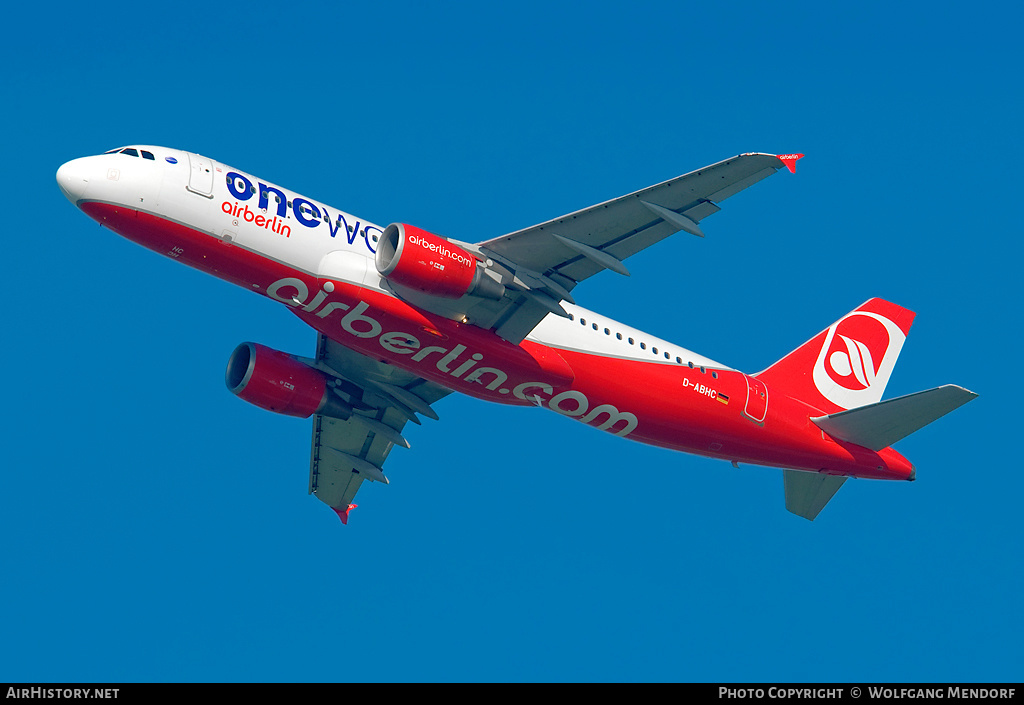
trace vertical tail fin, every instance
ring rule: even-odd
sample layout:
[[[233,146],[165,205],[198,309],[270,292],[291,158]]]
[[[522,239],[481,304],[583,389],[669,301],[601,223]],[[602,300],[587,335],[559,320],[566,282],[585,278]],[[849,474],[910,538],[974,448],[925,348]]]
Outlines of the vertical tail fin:
[[[829,414],[879,402],[915,316],[913,312],[876,297],[868,301],[756,376],[768,386],[807,403]]]

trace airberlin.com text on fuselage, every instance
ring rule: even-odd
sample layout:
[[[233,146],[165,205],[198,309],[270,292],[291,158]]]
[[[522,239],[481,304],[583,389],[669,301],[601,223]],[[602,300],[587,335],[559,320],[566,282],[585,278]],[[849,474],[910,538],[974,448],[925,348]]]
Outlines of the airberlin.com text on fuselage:
[[[586,394],[579,390],[569,389],[554,395],[554,386],[544,381],[533,380],[518,383],[503,369],[480,365],[484,356],[478,352],[470,353],[468,360],[461,357],[469,351],[465,345],[458,344],[451,348],[434,345],[425,346],[415,335],[402,331],[386,331],[377,319],[366,314],[370,307],[363,299],[353,306],[330,299],[322,291],[307,304],[309,289],[301,279],[288,277],[273,282],[267,289],[267,295],[276,300],[325,320],[337,311],[346,312],[339,322],[339,329],[359,340],[348,343],[353,347],[368,347],[361,341],[376,341],[381,348],[367,351],[379,355],[382,348],[394,363],[439,381],[446,386],[452,386],[451,378],[482,385],[493,394],[489,397],[496,401],[505,401],[502,396],[510,394],[518,400],[547,408],[624,437],[632,433],[638,424],[637,416],[606,403],[593,406]],[[479,390],[461,389],[466,393],[475,393]]]

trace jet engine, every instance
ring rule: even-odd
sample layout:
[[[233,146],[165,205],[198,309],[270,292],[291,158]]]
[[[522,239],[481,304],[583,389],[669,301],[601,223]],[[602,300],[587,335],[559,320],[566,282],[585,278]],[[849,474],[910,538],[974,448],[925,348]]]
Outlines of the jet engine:
[[[484,273],[484,269],[474,256],[444,238],[407,224],[394,223],[386,227],[378,243],[375,261],[378,272],[391,282],[437,297],[456,299],[466,295],[472,295],[499,300],[504,294],[504,286]]]
[[[236,347],[229,359],[225,375],[225,382],[230,391],[245,401],[267,410],[284,415],[306,418],[315,413],[345,419],[350,417],[352,409],[335,395],[328,386],[329,376],[290,355],[263,345],[247,342]]]

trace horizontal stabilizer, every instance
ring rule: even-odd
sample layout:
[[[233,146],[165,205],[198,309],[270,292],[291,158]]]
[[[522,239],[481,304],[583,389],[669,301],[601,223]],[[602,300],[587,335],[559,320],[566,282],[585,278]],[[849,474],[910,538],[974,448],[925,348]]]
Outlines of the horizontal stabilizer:
[[[845,476],[839,476],[790,470],[783,470],[786,507],[788,511],[812,521],[829,501],[847,479]]]
[[[810,419],[819,427],[834,438],[856,444],[877,452],[893,444],[974,398],[978,395],[956,385],[945,385],[933,389],[879,402],[837,413]]]

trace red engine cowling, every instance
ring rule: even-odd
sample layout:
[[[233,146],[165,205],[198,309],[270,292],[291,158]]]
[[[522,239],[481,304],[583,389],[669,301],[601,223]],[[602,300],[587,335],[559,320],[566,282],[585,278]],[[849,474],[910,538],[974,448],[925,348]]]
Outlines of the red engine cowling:
[[[233,352],[229,359],[225,376],[226,385],[230,391],[245,401],[276,413],[303,418],[309,417],[315,412],[347,419],[350,412],[328,389],[329,378],[323,373],[280,351],[256,343],[242,343]]]
[[[378,243],[375,262],[379,273],[391,282],[435,296],[456,299],[468,294],[500,299],[504,293],[504,286],[482,273],[474,256],[441,237],[411,225],[396,223],[386,227]]]

